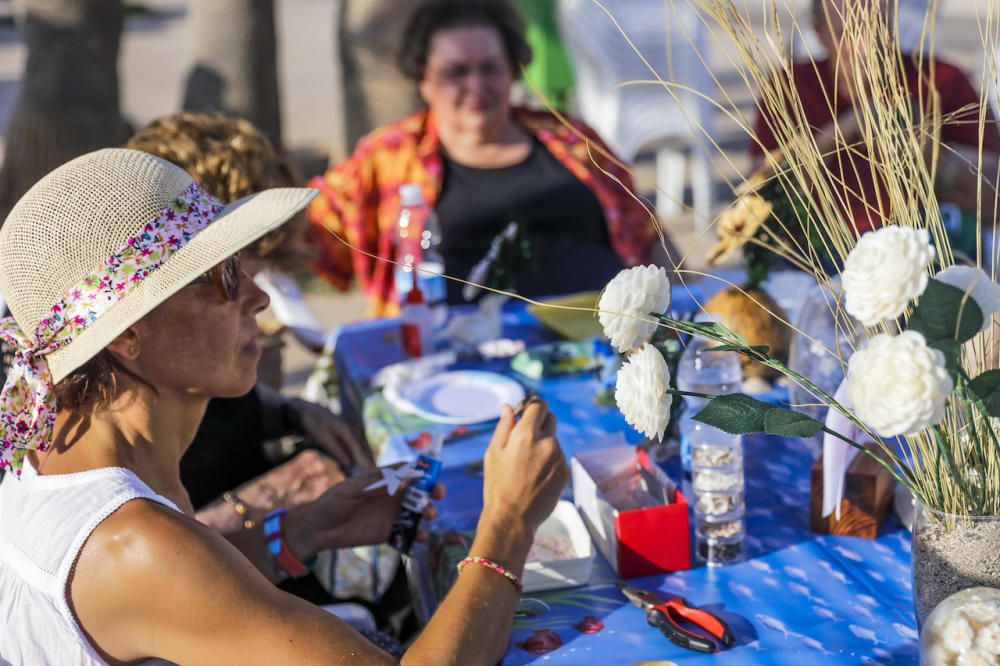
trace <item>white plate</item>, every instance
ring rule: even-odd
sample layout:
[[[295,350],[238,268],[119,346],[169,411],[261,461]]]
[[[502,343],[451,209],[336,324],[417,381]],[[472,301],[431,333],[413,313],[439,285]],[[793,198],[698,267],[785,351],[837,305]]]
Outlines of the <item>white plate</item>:
[[[433,422],[455,425],[472,424],[498,419],[502,404],[516,405],[524,399],[525,391],[519,383],[505,376],[490,372],[466,370],[445,372],[414,381],[394,383],[385,387],[384,394],[387,400],[397,408]]]

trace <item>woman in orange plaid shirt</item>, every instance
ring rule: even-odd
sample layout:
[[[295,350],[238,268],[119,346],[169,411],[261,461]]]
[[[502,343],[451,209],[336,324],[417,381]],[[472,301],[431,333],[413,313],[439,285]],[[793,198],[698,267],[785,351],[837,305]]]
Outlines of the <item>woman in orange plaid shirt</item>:
[[[632,180],[592,130],[576,120],[563,121],[552,114],[510,107],[509,98],[515,72],[532,58],[519,16],[507,3],[494,0],[430,0],[417,9],[405,34],[400,62],[405,73],[416,82],[428,108],[360,139],[353,156],[309,183],[321,191],[308,210],[311,237],[322,251],[317,271],[335,285],[346,290],[354,275],[369,298],[369,315],[391,315],[398,311],[391,263],[374,258],[393,259],[395,230],[400,209],[399,185],[417,183],[440,220],[445,271],[450,276],[466,278],[472,266],[485,255],[493,238],[512,221],[519,222],[532,246],[533,266],[518,276],[517,293],[534,296],[601,288],[620,268],[664,256],[657,239],[655,214],[632,195]],[[449,281],[449,302],[461,302],[461,285]],[[667,238],[667,254],[677,256]]]

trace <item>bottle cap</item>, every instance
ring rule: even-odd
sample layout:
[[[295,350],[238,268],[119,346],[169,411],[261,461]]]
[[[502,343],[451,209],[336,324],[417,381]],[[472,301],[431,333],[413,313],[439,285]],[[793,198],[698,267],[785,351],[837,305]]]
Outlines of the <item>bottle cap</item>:
[[[399,187],[400,200],[402,207],[420,206],[425,203],[421,186],[413,183],[405,183]]]
[[[424,298],[422,292],[418,286],[415,283],[413,287],[407,294],[405,304],[411,305],[424,304]]]

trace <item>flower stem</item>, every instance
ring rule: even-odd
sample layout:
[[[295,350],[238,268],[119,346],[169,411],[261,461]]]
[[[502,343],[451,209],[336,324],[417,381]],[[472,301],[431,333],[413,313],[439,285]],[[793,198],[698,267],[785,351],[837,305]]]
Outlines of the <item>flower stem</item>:
[[[869,456],[884,467],[895,479],[901,483],[906,484],[897,471],[873,451],[867,447],[845,436],[840,433],[825,426],[821,430],[843,441]]]
[[[670,388],[665,391],[671,394],[683,396],[694,397],[710,400],[719,397],[719,395],[700,393],[701,392],[686,391]]]
[[[835,409],[856,426],[875,443],[888,458],[891,465],[865,447],[857,446],[876,459],[912,492],[916,492],[917,484],[912,472],[889,447],[885,445],[881,437],[874,433],[849,410],[842,406],[834,397],[800,374],[791,370],[781,361],[758,349],[753,349],[743,337],[718,323],[686,322],[677,320],[665,315],[650,313],[656,318],[675,330],[739,348],[738,352],[751,359],[774,369],[796,382],[828,405],[831,409]],[[893,466],[900,472],[894,471]]]

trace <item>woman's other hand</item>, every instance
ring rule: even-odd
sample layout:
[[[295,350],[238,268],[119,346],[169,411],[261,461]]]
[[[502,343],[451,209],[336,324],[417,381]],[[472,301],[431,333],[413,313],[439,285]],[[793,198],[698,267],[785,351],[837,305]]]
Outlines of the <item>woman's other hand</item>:
[[[389,495],[384,487],[371,490],[364,489],[383,478],[380,470],[370,470],[336,484],[314,502],[300,508],[286,517],[286,527],[293,551],[307,558],[322,550],[380,544],[387,541],[391,527],[400,510],[406,488],[405,482],[394,495]],[[438,484],[431,490],[430,499],[439,500],[445,496],[444,485]],[[436,515],[436,507],[429,503],[424,512],[424,520],[432,520]]]
[[[318,447],[340,464],[346,472],[359,464],[368,468],[374,465],[370,449],[354,431],[346,421],[322,405],[299,399],[289,399],[286,404],[286,408],[294,411],[299,433],[310,442]]]
[[[219,499],[197,511],[196,519],[223,534],[243,529],[245,518],[259,522],[270,511],[277,508],[292,508],[312,502],[336,484],[344,480],[345,476],[339,464],[324,453],[314,450],[304,450],[289,460],[233,490],[233,494],[247,509],[246,517],[239,515],[234,507],[224,499]]]

